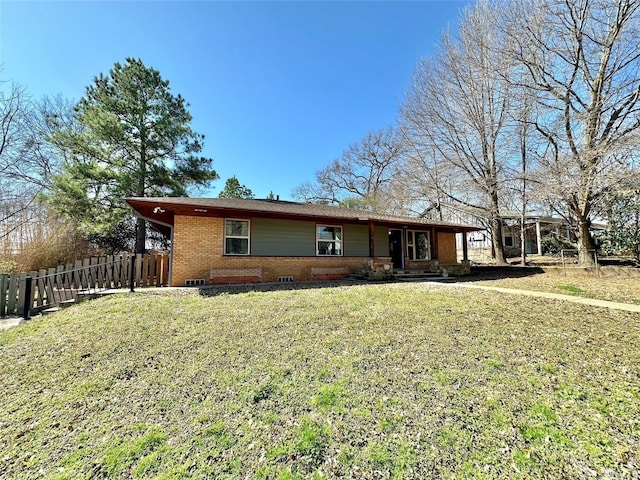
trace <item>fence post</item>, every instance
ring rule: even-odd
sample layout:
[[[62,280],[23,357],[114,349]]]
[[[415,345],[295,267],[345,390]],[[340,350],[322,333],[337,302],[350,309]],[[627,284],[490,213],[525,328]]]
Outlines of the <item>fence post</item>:
[[[31,310],[33,307],[33,302],[36,291],[36,280],[35,275],[37,275],[37,272],[32,272],[34,276],[28,275],[26,283],[27,294],[24,300],[25,301],[24,312],[24,319],[28,320],[31,315]]]
[[[135,254],[131,254],[129,257],[129,267],[130,279],[129,277],[130,292],[132,293],[134,292],[135,274]]]
[[[4,317],[6,314],[7,299],[8,281],[8,277],[5,273],[0,276],[0,317]]]
[[[22,315],[25,320],[28,320],[30,317],[30,312],[32,304],[32,284],[33,280],[31,276],[27,276],[24,280],[23,286],[24,290],[23,295],[23,302],[22,307],[23,311]]]

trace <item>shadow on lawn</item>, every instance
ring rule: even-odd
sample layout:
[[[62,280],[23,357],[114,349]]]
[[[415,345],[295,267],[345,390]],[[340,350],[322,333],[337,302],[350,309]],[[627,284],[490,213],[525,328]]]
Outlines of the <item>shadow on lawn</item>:
[[[212,297],[227,294],[235,294],[253,292],[264,292],[279,291],[302,290],[331,288],[360,285],[371,283],[364,280],[354,279],[342,279],[344,280],[322,281],[310,281],[292,282],[270,283],[241,284],[233,285],[222,285],[199,287],[199,295],[206,297]]]
[[[471,269],[471,274],[464,276],[454,278],[453,281],[458,282],[470,282],[488,280],[495,280],[509,278],[522,278],[545,273],[544,269],[540,267],[530,266],[525,267],[510,265],[512,266],[473,266]]]
[[[227,294],[234,294],[254,292],[286,291],[331,288],[378,283],[393,283],[393,280],[386,282],[373,282],[360,279],[345,279],[330,281],[306,281],[298,282],[264,283],[210,286],[200,287],[198,291],[200,296],[211,297]],[[544,269],[537,267],[529,267],[507,266],[503,267],[491,266],[473,266],[470,275],[456,277],[440,278],[435,279],[444,283],[472,282],[486,280],[494,280],[506,278],[519,278],[544,273]]]

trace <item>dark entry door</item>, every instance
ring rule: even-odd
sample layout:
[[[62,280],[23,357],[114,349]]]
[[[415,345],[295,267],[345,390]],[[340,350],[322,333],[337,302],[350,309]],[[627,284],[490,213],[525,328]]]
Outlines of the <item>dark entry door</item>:
[[[389,246],[390,254],[392,261],[394,269],[404,269],[403,260],[403,251],[402,230],[395,230],[393,229],[389,231]]]

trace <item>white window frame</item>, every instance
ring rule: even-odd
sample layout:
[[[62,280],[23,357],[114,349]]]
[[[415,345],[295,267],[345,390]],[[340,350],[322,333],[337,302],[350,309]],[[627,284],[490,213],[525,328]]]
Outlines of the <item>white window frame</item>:
[[[431,231],[425,230],[414,230],[408,229],[406,232],[406,254],[410,261],[427,261],[431,260]],[[426,234],[427,238],[427,258],[416,258],[417,251],[415,243],[416,239],[416,233],[422,233]],[[413,253],[411,256],[411,251]]]
[[[223,226],[223,243],[224,255],[231,256],[246,256],[250,255],[251,249],[251,222],[249,219],[235,218],[225,218]],[[247,222],[247,232],[248,232],[246,236],[238,235],[227,235],[227,231],[226,227],[227,221]],[[247,253],[231,253],[227,252],[227,239],[247,239]]]
[[[338,257],[344,255],[344,229],[342,225],[322,224],[316,224],[315,233],[316,231],[316,256],[329,257]],[[326,228],[324,227],[336,228],[340,229],[340,240],[330,240],[320,239],[318,234],[320,228]],[[340,248],[338,254],[324,254],[320,253],[319,244],[321,242],[334,242],[334,252],[335,250],[335,244],[339,242]]]

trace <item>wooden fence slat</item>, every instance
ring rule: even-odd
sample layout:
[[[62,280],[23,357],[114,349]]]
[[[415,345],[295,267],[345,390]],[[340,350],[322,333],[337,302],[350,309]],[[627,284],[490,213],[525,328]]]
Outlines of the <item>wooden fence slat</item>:
[[[120,286],[120,281],[121,277],[120,270],[120,256],[114,256],[113,258],[112,281],[112,288],[119,288]]]
[[[55,277],[56,269],[51,267],[47,272],[46,282],[47,298],[47,304],[51,305],[59,303],[59,296],[57,299],[56,293],[54,281],[55,281]]]
[[[65,282],[64,283],[65,289],[69,290],[73,288],[72,286],[71,277],[72,279],[72,274],[71,270],[74,268],[72,263],[67,263],[64,269],[65,273],[64,278]]]
[[[80,275],[83,262],[82,260],[76,260],[74,267],[73,278],[73,288],[76,290],[80,290],[78,289],[82,288],[82,284],[80,280]]]
[[[122,254],[119,258],[119,266],[118,264],[120,278],[119,276],[119,286],[124,289],[127,285],[127,259],[128,257]]]
[[[155,286],[156,284],[156,280],[155,280],[157,268],[157,255],[153,254],[155,255],[150,255],[148,261],[149,265],[149,269],[148,280],[147,285],[151,286]]]
[[[66,295],[64,287],[64,265],[58,265],[55,269],[56,275],[55,273],[55,278],[54,285],[57,290],[57,293],[59,301],[66,300]]]
[[[24,293],[30,295],[26,300],[26,305],[28,305],[29,313],[29,317],[34,308],[34,304],[36,293],[36,285],[38,277],[38,272],[34,271],[30,271],[28,275],[31,279],[31,288],[28,292]]]
[[[26,278],[28,274],[25,272],[21,272],[19,276],[18,297],[18,302],[16,308],[16,313],[21,316],[24,314],[24,308],[25,292]]]
[[[100,257],[96,258],[96,272],[97,288],[101,289],[104,288],[105,283],[104,279],[103,270],[104,257]]]
[[[7,304],[8,285],[9,279],[8,275],[2,274],[0,277],[0,317],[6,316],[7,314],[6,310]]]
[[[153,274],[153,268],[152,255],[143,255],[143,286],[151,286],[151,281]]]
[[[82,285],[83,289],[88,289],[91,276],[91,264],[92,260],[91,258],[87,258],[82,261],[82,267],[83,267],[82,271],[83,275],[81,277]]]
[[[147,255],[147,268],[145,272],[146,273],[145,286],[154,286],[155,268],[155,255]]]
[[[163,255],[163,278],[162,285],[164,286],[168,286],[169,284],[169,271],[170,259],[169,255]]]
[[[109,256],[105,258],[105,263],[103,267],[105,272],[105,285],[107,289],[113,288],[113,273],[115,266],[115,256]]]
[[[143,261],[142,254],[136,254],[135,259],[135,275],[136,279],[135,280],[134,285],[138,286],[142,286],[142,267]]]
[[[156,276],[155,285],[158,287],[162,286],[162,270],[163,266],[162,261],[162,255],[157,255],[156,258]]]
[[[38,278],[33,282],[32,286],[36,294],[36,303],[38,307],[42,307],[45,302],[46,293],[45,288],[45,282],[46,270],[40,270],[37,276]]]
[[[9,275],[9,285],[7,303],[7,314],[12,315],[16,313],[16,305],[19,280],[18,274],[14,272]]]
[[[126,256],[122,255],[118,258],[118,287],[123,288],[127,286],[127,273]]]
[[[161,270],[162,266],[161,259],[161,255],[154,255],[154,274],[153,285],[157,287],[160,286],[161,280]]]
[[[68,300],[68,290],[65,285],[65,278],[64,271],[65,267],[63,265],[59,265],[56,269],[56,280],[55,285],[58,290],[58,294],[60,301],[64,301]]]
[[[143,255],[142,258],[142,274],[141,285],[144,287],[148,286],[148,284],[150,273],[150,267],[149,256],[147,255]]]
[[[148,269],[147,285],[152,287],[155,283],[154,284],[155,270],[155,255],[151,255],[147,257]]]
[[[48,276],[48,270],[40,270],[37,275],[39,281],[35,283],[39,284],[38,296],[41,296],[42,301],[38,306],[45,306],[52,302],[51,298],[52,294],[50,291],[50,279]]]
[[[92,257],[91,260],[91,266],[89,280],[90,283],[89,288],[92,289],[96,289],[98,284],[98,274],[99,266],[98,268],[99,259],[96,257]]]

